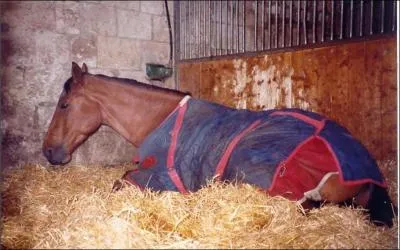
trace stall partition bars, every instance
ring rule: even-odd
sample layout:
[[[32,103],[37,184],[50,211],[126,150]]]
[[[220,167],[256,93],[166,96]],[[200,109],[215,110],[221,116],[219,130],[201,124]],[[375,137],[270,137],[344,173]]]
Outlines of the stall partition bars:
[[[320,46],[334,42],[346,42],[356,39],[367,39],[373,37],[396,33],[396,7],[397,1],[329,0],[286,1],[235,1],[231,0],[223,1],[214,1],[205,0],[201,1],[174,1],[175,37],[174,41],[175,47],[175,62],[225,57],[234,55],[258,53],[264,51],[300,49],[306,47]]]

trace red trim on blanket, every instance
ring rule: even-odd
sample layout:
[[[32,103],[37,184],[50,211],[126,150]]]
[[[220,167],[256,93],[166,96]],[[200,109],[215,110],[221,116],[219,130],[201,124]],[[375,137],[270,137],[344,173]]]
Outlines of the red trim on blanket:
[[[188,193],[182,181],[177,173],[175,168],[174,167],[174,159],[177,143],[179,132],[182,126],[185,111],[186,111],[187,107],[187,103],[184,104],[184,105],[179,108],[178,114],[172,131],[171,132],[171,143],[168,150],[167,163],[168,173],[171,179],[179,191],[179,192],[184,194],[188,194]]]
[[[181,105],[184,105],[180,103],[183,101],[185,97],[186,98],[186,95],[184,98],[182,98],[178,104],[174,109],[173,111],[169,113],[167,117],[153,130],[156,130],[162,126],[179,108],[180,110]],[[134,154],[133,160],[132,158],[133,163],[139,163],[140,161],[140,156],[138,152],[135,156]],[[183,104],[186,104],[188,100],[186,100],[187,101]]]
[[[217,180],[220,180],[223,174],[228,162],[230,156],[237,144],[243,136],[244,136],[250,132],[259,125],[261,121],[257,120],[251,124],[245,129],[234,137],[228,146],[216,167],[215,175]]]
[[[305,115],[299,113],[287,111],[276,111],[270,114],[273,115],[288,115],[294,117],[303,121],[317,128],[315,134],[317,134],[322,130],[325,125],[325,119],[320,121],[318,120],[316,120]]]
[[[387,184],[385,180],[381,183],[377,181],[370,178],[368,178],[357,180],[344,180],[343,177],[342,169],[339,167],[338,168],[338,172],[339,170],[340,175],[339,175],[341,183],[345,185],[357,185],[369,183],[372,183],[381,187],[386,188],[387,188]],[[329,143],[326,139],[320,136],[317,136],[317,138],[321,140],[326,146],[330,152],[333,157],[335,161],[337,166],[340,166],[340,165],[335,153],[334,152]],[[378,169],[380,172],[379,168]]]
[[[281,172],[284,167],[285,167],[287,163],[291,161],[291,160],[301,148],[304,145],[313,139],[316,136],[312,135],[302,142],[294,149],[286,160],[281,161],[276,170],[274,174],[272,182],[269,188],[268,187],[268,192],[272,192],[276,184],[278,177],[282,172]]]
[[[301,151],[302,147],[314,139],[318,139],[324,144],[330,155],[333,160],[333,164],[339,173],[340,182],[344,185],[359,185],[367,183],[372,183],[382,187],[386,189],[387,185],[383,179],[383,183],[378,182],[370,178],[362,179],[363,180],[346,181],[343,179],[343,175],[341,167],[336,155],[328,141],[324,138],[318,135],[324,127],[327,120],[318,121],[305,115],[294,112],[286,111],[275,111],[270,115],[288,115],[294,117],[303,121],[315,127],[316,131],[309,137],[297,146],[294,151],[290,154],[288,158],[280,163],[274,175],[273,180],[268,192],[273,195],[280,194],[277,192],[284,190],[279,190],[280,187],[276,186],[291,186],[294,193],[289,194],[289,197],[293,199],[297,199],[301,198],[301,194],[298,189],[296,185],[300,185],[304,188],[309,189],[310,188],[305,186],[300,183],[295,183],[295,180],[291,180],[286,183],[281,183],[279,176],[285,168],[289,169],[297,164],[291,160]],[[290,175],[286,177],[290,180]],[[279,185],[276,183],[279,182]]]
[[[304,193],[315,188],[326,174],[330,172],[337,172],[339,168],[338,162],[335,159],[322,140],[321,140],[316,136],[312,135],[300,146],[296,150],[284,164],[282,170],[279,170],[274,186],[269,191],[271,195],[283,195],[288,198],[294,200],[300,200],[304,195]],[[291,193],[287,194],[290,189]]]
[[[380,183],[370,178],[353,181],[347,181],[343,180],[343,176],[339,161],[329,143],[323,137],[316,135],[311,135],[297,146],[287,159],[281,162],[274,174],[271,185],[268,190],[269,195],[281,195],[292,200],[298,200],[302,198],[304,193],[316,187],[324,175],[329,172],[339,172],[340,184],[349,186],[354,185],[359,185],[369,183],[373,183],[382,187],[386,187],[386,183]],[[322,168],[314,168],[313,165],[324,167]],[[291,192],[287,194],[287,190],[291,190]]]
[[[161,127],[173,114],[183,106],[184,105],[180,103],[182,102],[182,100],[186,97],[182,98],[180,102],[178,104],[174,109],[172,112],[170,112],[166,118],[152,131],[154,131]],[[185,105],[186,105],[188,100],[185,100],[187,101],[183,104]]]
[[[173,182],[174,182],[175,186],[176,186],[180,193],[185,194],[189,194],[189,193],[186,189],[178,174],[177,173],[175,168],[171,168],[173,169],[168,169],[168,174]]]

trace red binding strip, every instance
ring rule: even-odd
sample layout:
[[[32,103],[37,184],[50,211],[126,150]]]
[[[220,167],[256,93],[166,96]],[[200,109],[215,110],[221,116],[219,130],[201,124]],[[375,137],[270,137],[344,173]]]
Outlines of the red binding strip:
[[[179,192],[184,194],[188,194],[187,190],[186,190],[182,181],[176,171],[174,167],[174,157],[176,149],[179,132],[182,126],[185,111],[186,111],[187,107],[187,103],[184,104],[184,105],[180,107],[178,113],[174,126],[173,130],[171,132],[171,143],[169,147],[167,159],[167,163],[168,173],[171,179],[179,191]]]
[[[180,193],[185,194],[189,194],[180,178],[176,171],[176,169],[172,168],[174,169],[168,169],[168,173],[170,177],[179,191]]]
[[[299,113],[287,111],[276,111],[271,114],[272,115],[288,115],[294,117],[303,121],[315,127],[318,130],[314,133],[317,134],[322,130],[325,125],[325,119],[321,121],[316,120],[309,117],[305,115]]]
[[[269,188],[268,187],[268,192],[271,192],[275,186],[277,179],[281,172],[281,169],[286,166],[287,163],[291,161],[291,160],[303,146],[304,145],[314,138],[313,134],[299,144],[297,146],[291,153],[288,157],[287,159],[281,161],[275,171],[272,182]]]
[[[228,146],[220,160],[218,164],[217,165],[215,175],[217,180],[220,180],[223,174],[228,162],[230,156],[237,144],[243,136],[244,136],[250,132],[256,127],[260,124],[260,120],[257,120],[254,122],[240,133],[234,137]]]
[[[338,167],[340,182],[345,185],[356,185],[368,183],[372,183],[384,188],[387,188],[387,184],[385,180],[381,183],[377,181],[370,178],[360,179],[362,180],[344,180],[343,177],[342,169],[339,167]],[[335,153],[334,152],[328,141],[324,138],[320,136],[317,136],[326,146],[332,155],[335,161],[337,166],[341,166],[340,165]]]

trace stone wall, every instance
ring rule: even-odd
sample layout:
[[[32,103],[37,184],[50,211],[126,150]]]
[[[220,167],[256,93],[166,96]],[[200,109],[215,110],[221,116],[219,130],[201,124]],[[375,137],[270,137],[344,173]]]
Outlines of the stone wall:
[[[55,1],[15,1],[1,2],[1,127],[2,137],[1,162],[3,167],[11,167],[26,163],[47,163],[41,152],[41,145],[64,82],[70,77],[72,60],[80,64],[84,62],[88,65],[90,73],[99,73],[112,76],[131,78],[144,82],[174,88],[173,76],[165,82],[149,82],[145,76],[145,63],[152,62],[167,64],[169,59],[169,37],[164,1],[91,1],[85,2],[71,1],[67,2]],[[114,164],[129,161],[136,150],[120,136],[107,127],[103,127],[89,139],[74,154],[72,164],[79,163],[86,164],[91,163]],[[173,5],[170,1],[169,6],[170,14],[173,14]]]

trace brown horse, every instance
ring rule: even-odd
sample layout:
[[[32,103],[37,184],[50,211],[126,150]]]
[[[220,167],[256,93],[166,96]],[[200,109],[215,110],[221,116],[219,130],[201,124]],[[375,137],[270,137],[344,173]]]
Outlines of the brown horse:
[[[54,165],[67,164],[71,159],[71,155],[78,146],[102,125],[106,125],[114,129],[134,146],[139,147],[151,133],[163,123],[178,106],[183,106],[182,101],[186,95],[185,93],[144,84],[133,80],[90,74],[85,63],[81,68],[73,61],[72,66],[72,77],[66,81],[43,144],[43,153],[50,163]],[[338,203],[345,202],[349,200],[370,210],[371,219],[378,224],[381,223],[392,226],[393,206],[386,189],[372,183],[361,183],[353,185],[346,185],[340,180],[338,172],[330,172],[329,174],[325,174],[309,192],[305,193],[303,199],[295,199],[307,207],[308,200],[327,201]],[[175,171],[169,167],[171,159],[168,159],[168,174],[176,185],[176,190],[185,193],[184,185]],[[153,164],[155,159],[146,157],[141,164],[145,168]],[[124,177],[127,181],[135,184],[129,176],[137,170],[133,170],[126,173]],[[179,122],[174,125],[174,130],[179,128]],[[250,126],[257,126],[256,122]],[[233,148],[232,143],[227,146]],[[171,137],[177,136],[172,133]],[[175,148],[180,145],[174,145]]]

